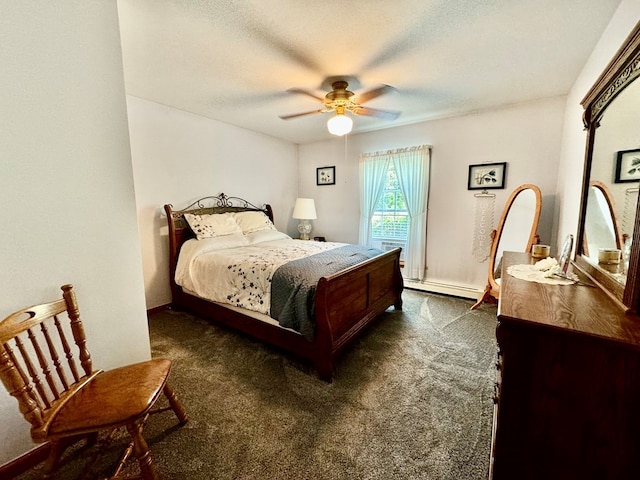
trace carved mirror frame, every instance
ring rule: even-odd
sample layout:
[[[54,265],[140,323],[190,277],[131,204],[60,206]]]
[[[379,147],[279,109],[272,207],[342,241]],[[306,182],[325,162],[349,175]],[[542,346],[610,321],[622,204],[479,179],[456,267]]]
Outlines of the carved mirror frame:
[[[623,309],[633,313],[637,313],[640,291],[640,202],[636,211],[626,285],[619,282],[605,270],[592,265],[582,254],[584,246],[585,221],[595,138],[603,115],[610,104],[620,93],[640,76],[640,21],[634,28],[614,57],[581,102],[584,108],[583,121],[587,135],[579,227],[575,260],[575,264],[597,281],[610,296],[617,300]]]

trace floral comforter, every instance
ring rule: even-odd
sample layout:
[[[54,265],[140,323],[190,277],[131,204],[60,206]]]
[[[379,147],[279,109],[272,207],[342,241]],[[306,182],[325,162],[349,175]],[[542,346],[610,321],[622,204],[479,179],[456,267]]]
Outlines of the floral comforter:
[[[175,278],[176,283],[191,293],[214,302],[229,304],[267,315],[270,315],[272,281],[275,271],[285,263],[346,245],[342,243],[305,241],[295,240],[289,238],[232,248],[217,250],[208,250],[205,243],[188,243],[202,241],[190,240],[182,247]]]

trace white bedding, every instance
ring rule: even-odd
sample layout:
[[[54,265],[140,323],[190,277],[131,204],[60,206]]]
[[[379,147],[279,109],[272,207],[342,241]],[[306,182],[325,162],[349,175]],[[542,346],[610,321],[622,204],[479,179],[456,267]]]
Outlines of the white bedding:
[[[284,263],[345,245],[341,243],[294,240],[279,231],[266,234],[257,233],[244,236],[246,241],[235,239],[218,240],[214,239],[188,240],[181,248],[176,270],[175,280],[178,285],[202,298],[243,308],[269,316],[270,306],[271,282],[275,271]]]

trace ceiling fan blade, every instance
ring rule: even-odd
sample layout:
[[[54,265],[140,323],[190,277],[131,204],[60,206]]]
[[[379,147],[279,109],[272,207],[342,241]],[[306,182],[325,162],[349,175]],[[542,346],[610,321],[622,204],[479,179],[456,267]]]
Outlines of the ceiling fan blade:
[[[394,87],[387,85],[382,85],[382,86],[372,89],[361,94],[357,96],[356,103],[364,103],[384,94],[396,91]]]
[[[321,97],[312,92],[311,91],[300,88],[299,88],[294,87],[287,90],[288,92],[295,93],[303,94],[311,97],[319,101],[324,103],[325,99],[324,97]]]
[[[280,115],[279,117],[284,120],[292,119],[295,118],[299,117],[313,114],[322,113],[324,112],[324,109],[320,109],[316,110],[294,114],[284,115]]]
[[[391,120],[395,120],[400,116],[401,112],[397,111],[393,111],[376,109],[360,106],[359,106],[353,110],[353,113],[359,115],[371,116],[384,119]]]

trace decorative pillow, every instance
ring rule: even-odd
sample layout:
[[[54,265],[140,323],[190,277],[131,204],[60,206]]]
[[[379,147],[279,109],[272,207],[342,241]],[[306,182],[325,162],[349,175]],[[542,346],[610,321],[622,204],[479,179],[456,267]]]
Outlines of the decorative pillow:
[[[247,238],[249,244],[254,244],[264,242],[286,239],[291,239],[290,236],[282,232],[280,232],[274,229],[265,229],[249,233],[244,237]]]
[[[197,239],[200,240],[207,238],[229,235],[235,233],[243,233],[240,227],[236,222],[234,218],[230,213],[197,215],[186,213],[184,216],[187,222],[195,234]]]
[[[234,212],[233,214],[237,223],[240,227],[243,234],[246,234],[261,230],[277,230],[265,213],[257,211],[249,211],[247,212]]]

